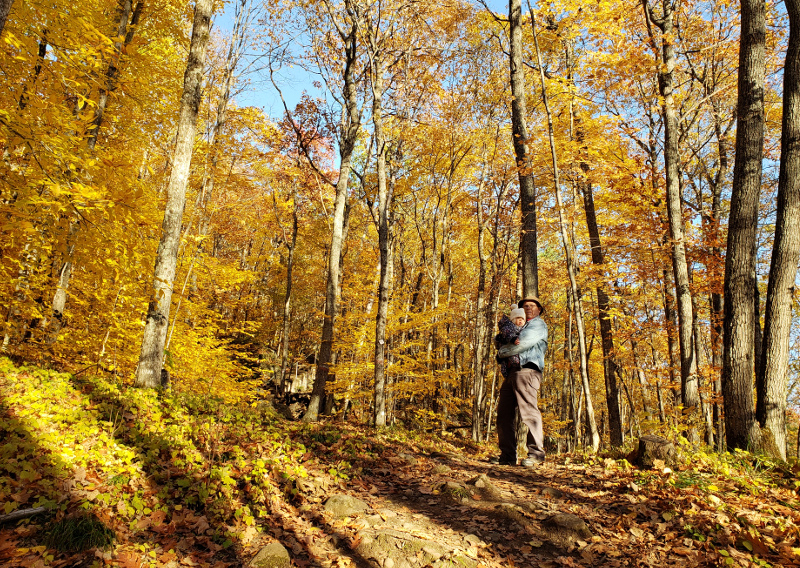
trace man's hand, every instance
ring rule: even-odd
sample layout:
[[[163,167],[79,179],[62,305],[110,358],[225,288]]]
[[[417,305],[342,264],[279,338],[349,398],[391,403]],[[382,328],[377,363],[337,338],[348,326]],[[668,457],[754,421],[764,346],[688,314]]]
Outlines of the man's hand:
[[[514,342],[515,345],[519,345],[520,341],[518,337]]]

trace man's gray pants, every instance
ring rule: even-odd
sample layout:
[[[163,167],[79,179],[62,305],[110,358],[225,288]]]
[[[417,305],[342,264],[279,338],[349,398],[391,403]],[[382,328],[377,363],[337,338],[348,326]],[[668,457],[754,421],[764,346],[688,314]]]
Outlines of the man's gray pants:
[[[515,424],[515,409],[519,407],[521,420],[525,423],[528,428],[527,441],[528,457],[538,461],[544,461],[545,455],[543,440],[543,430],[541,413],[538,408],[538,399],[542,378],[542,372],[529,368],[523,368],[516,371],[511,371],[501,386],[497,411],[497,429],[502,460],[516,461],[516,452],[517,446]]]

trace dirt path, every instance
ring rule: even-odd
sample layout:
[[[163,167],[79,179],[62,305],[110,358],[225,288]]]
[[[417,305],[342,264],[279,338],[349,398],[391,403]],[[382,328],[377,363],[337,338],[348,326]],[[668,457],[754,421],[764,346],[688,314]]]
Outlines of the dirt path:
[[[641,472],[609,459],[593,464],[575,463],[564,457],[536,468],[496,466],[452,452],[402,453],[375,460],[361,460],[363,470],[350,481],[330,486],[322,476],[300,484],[297,511],[302,520],[290,521],[291,531],[279,530],[274,535],[293,552],[295,564],[318,566],[378,566],[382,568],[509,566],[724,566],[728,557],[740,566],[763,565],[742,544],[742,534],[750,534],[751,547],[758,537],[748,532],[738,517],[749,513],[740,502],[733,506],[712,495],[698,492],[696,486],[680,488],[669,482],[670,472]],[[324,504],[332,494],[345,494],[364,502],[368,508],[359,514],[337,518]],[[771,547],[764,543],[762,554],[783,550],[772,566],[800,565],[792,548]],[[297,535],[318,528],[320,538],[310,540]]]

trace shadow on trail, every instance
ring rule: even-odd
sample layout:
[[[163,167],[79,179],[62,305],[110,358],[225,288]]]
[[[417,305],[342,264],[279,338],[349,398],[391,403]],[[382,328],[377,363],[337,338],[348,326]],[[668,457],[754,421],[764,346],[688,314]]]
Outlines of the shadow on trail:
[[[423,534],[427,525],[434,533],[440,531],[447,546],[456,546],[463,554],[479,538],[485,559],[506,562],[515,550],[525,546],[538,535],[530,523],[509,517],[499,501],[477,501],[470,498],[459,502],[431,489],[438,484],[454,478],[462,483],[483,473],[491,477],[509,475],[486,464],[482,467],[451,459],[439,452],[424,455],[407,448],[406,444],[366,437],[358,432],[347,432],[346,428],[332,423],[319,423],[313,426],[303,426],[297,434],[300,441],[309,446],[310,452],[323,468],[336,468],[348,460],[361,471],[346,485],[345,492],[358,494],[372,501],[374,510],[390,509],[401,513],[398,518],[374,525],[365,518],[360,526],[366,531],[358,534],[374,535],[384,529],[393,529],[392,522],[410,521],[411,531],[419,529]],[[438,464],[454,466],[449,474],[431,476],[420,472],[423,465],[406,463],[403,453],[414,454],[430,462],[427,466]],[[545,541],[540,544],[536,552],[539,559],[554,560],[572,554]],[[535,487],[538,491],[547,486],[540,481],[523,475],[514,475],[516,482],[527,491]],[[524,498],[505,497],[502,503],[524,505]],[[470,534],[473,541],[464,540]],[[523,556],[515,562],[526,561]]]

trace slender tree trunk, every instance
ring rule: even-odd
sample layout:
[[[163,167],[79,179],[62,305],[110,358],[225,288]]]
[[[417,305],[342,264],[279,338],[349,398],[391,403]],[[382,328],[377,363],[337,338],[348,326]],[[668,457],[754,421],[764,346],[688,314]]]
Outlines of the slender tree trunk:
[[[596,289],[601,339],[603,354],[603,362],[606,390],[606,400],[609,413],[611,445],[616,447],[621,446],[623,442],[619,403],[620,396],[617,381],[618,366],[614,353],[613,333],[610,312],[610,301],[603,282],[605,278],[604,257],[597,224],[595,208],[592,194],[593,190],[590,182],[586,181],[580,184],[584,199],[584,206],[591,247],[591,257],[594,265],[600,267],[600,278],[601,282]]]
[[[293,198],[292,233],[291,244],[287,243],[288,252],[286,280],[286,287],[283,314],[283,324],[281,353],[280,386],[280,395],[284,397],[287,393],[286,387],[287,381],[287,375],[290,371],[288,364],[289,354],[289,339],[291,322],[293,277],[294,257],[296,248],[298,229],[298,203],[296,191],[293,191]]]
[[[754,449],[760,439],[753,406],[754,338],[753,312],[755,281],[756,241],[764,139],[764,99],[766,28],[764,0],[743,0],[741,4],[741,27],[738,82],[736,147],[725,268],[723,354],[722,387],[725,406],[725,425],[728,449]]]
[[[196,0],[192,35],[188,60],[184,78],[184,87],[181,101],[176,144],[173,155],[173,166],[167,191],[167,202],[162,229],[162,234],[156,257],[153,284],[135,382],[136,387],[155,388],[160,384],[161,373],[173,285],[175,275],[182,217],[184,208],[196,128],[196,120],[202,96],[203,73],[212,13],[212,0]]]
[[[37,62],[34,68],[34,73],[30,83],[31,88],[35,88],[37,80],[41,73],[43,63],[45,60],[48,44],[47,35],[47,30],[46,28],[42,30],[42,36],[38,45]],[[24,110],[26,107],[29,99],[28,95],[29,91],[27,83],[23,88],[23,92],[20,96],[18,106],[20,110]]]
[[[116,89],[119,70],[119,65],[123,46],[127,46],[132,39],[144,4],[144,0],[139,0],[134,11],[132,5],[132,0],[120,0],[119,9],[119,21],[114,44],[114,52],[106,70],[105,85],[101,86],[95,111],[95,117],[89,130],[87,141],[87,147],[93,150],[96,144],[110,93]],[[131,11],[133,10],[133,18],[131,19]]]
[[[662,33],[661,55],[662,63],[658,75],[660,93],[663,98],[662,109],[664,125],[664,152],[667,207],[671,245],[673,270],[676,286],[679,329],[679,340],[681,367],[681,388],[683,408],[689,422],[688,438],[695,442],[697,434],[693,423],[697,420],[696,412],[699,402],[697,371],[693,341],[693,313],[687,261],[680,181],[680,161],[678,143],[679,135],[678,116],[674,100],[674,70],[676,62],[674,46],[674,0],[662,0],[662,15],[658,19],[649,4],[645,4],[647,17],[658,26]]]
[[[573,245],[568,235],[560,188],[558,163],[553,130],[552,116],[550,112],[545,80],[538,43],[538,37],[535,26],[534,15],[531,10],[532,25],[537,57],[540,73],[540,78],[545,111],[548,124],[548,134],[550,143],[553,174],[554,191],[556,199],[562,242],[564,248],[567,264],[567,270],[570,286],[570,291],[575,302],[575,319],[578,341],[580,360],[580,371],[584,386],[587,391],[587,407],[592,438],[592,447],[595,452],[599,449],[600,439],[596,429],[592,404],[588,392],[589,383],[588,368],[588,360],[586,346],[585,327],[580,299],[581,295],[576,278],[576,264],[573,252]]]
[[[477,240],[477,246],[479,265],[476,306],[476,318],[474,342],[473,381],[472,426],[472,440],[479,443],[482,439],[482,413],[485,403],[485,356],[484,343],[488,338],[485,308],[487,260],[484,248],[486,227],[483,211],[483,192],[486,176],[486,158],[484,150],[483,162],[476,200],[476,215],[478,235]]]
[[[109,94],[116,90],[119,76],[119,68],[123,50],[133,39],[146,0],[139,0],[134,10],[132,6],[132,0],[120,0],[118,13],[119,17],[116,33],[112,58],[107,67],[105,77],[105,85],[100,88],[95,115],[89,130],[87,140],[87,146],[92,152],[95,148],[107,105]],[[59,273],[59,279],[52,303],[52,318],[49,323],[46,342],[51,345],[56,342],[62,325],[64,313],[71,276],[74,271],[74,261],[75,241],[80,231],[80,223],[78,219],[74,219],[70,224],[67,240],[68,252],[66,259]]]
[[[511,103],[512,119],[512,140],[517,164],[520,189],[521,226],[520,249],[520,263],[522,275],[522,296],[538,296],[538,262],[536,212],[536,194],[529,145],[529,135],[527,125],[526,90],[523,62],[522,29],[521,20],[521,0],[509,0],[510,80],[512,99]]]
[[[635,340],[631,338],[631,350],[636,376],[640,385],[642,392],[643,407],[648,421],[653,420],[652,411],[650,404],[650,392],[646,374],[642,365],[643,364],[638,355],[638,344]]]
[[[784,0],[790,22],[790,34],[784,69],[783,115],[776,227],[767,294],[762,359],[758,372],[756,416],[764,436],[764,449],[785,460],[787,456],[786,415],[787,385],[792,307],[800,248],[800,0]]]
[[[340,165],[339,178],[336,184],[336,191],[327,276],[325,311],[316,371],[310,404],[302,419],[307,422],[317,421],[325,396],[331,361],[335,322],[338,312],[341,293],[340,275],[346,219],[346,209],[351,160],[360,127],[361,115],[357,100],[357,90],[355,69],[357,54],[357,23],[353,14],[348,32],[339,32],[345,47],[345,57],[343,75],[343,91],[345,107],[342,116],[342,139],[340,145]],[[350,2],[345,2],[350,11]]]
[[[374,427],[382,427],[386,425],[386,340],[386,330],[388,311],[390,284],[389,280],[390,270],[390,207],[391,197],[387,183],[386,166],[386,140],[384,132],[382,99],[384,94],[384,84],[383,80],[384,66],[382,58],[383,54],[378,47],[376,38],[370,35],[372,54],[372,81],[374,137],[376,150],[376,164],[379,200],[378,207],[378,228],[380,259],[380,275],[376,324],[376,335],[374,349]]]
[[[723,114],[719,107],[719,103],[713,95],[716,86],[704,80],[705,95],[710,98],[712,110],[719,165],[715,176],[708,176],[708,184],[712,191],[710,215],[704,217],[705,232],[711,254],[706,266],[711,282],[712,289],[709,295],[709,314],[711,349],[711,363],[713,370],[712,386],[714,391],[713,416],[717,445],[720,450],[723,448],[724,432],[722,415],[721,388],[721,371],[723,364],[723,296],[720,292],[724,285],[724,259],[720,241],[721,205],[722,190],[729,171],[729,143],[727,139],[727,130],[723,128]]]

